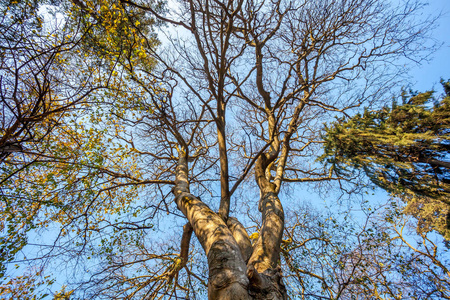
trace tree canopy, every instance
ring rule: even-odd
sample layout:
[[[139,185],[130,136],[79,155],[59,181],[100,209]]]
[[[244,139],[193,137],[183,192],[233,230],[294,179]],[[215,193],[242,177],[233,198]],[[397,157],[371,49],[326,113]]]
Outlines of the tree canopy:
[[[450,146],[450,82],[442,82],[445,92],[441,99],[434,99],[432,91],[421,93],[402,93],[402,104],[393,103],[391,107],[384,107],[379,110],[368,110],[349,119],[340,119],[326,129],[325,142],[325,152],[321,159],[332,165],[341,174],[351,171],[350,168],[361,168],[367,174],[374,183],[396,196],[403,198],[408,204],[406,211],[415,215],[419,220],[419,230],[425,230],[435,229],[444,235],[446,239],[450,239],[450,216],[449,212],[450,186],[450,164],[449,160]]]
[[[135,41],[139,25],[132,14],[117,8],[112,13],[108,8],[114,8],[114,3],[104,2],[99,3],[89,2],[93,6],[75,5],[62,1],[1,1],[1,35],[0,78],[1,116],[0,161],[1,165],[0,190],[3,206],[1,227],[5,232],[2,242],[1,263],[13,259],[15,254],[26,244],[26,232],[43,224],[37,219],[42,203],[54,207],[62,204],[52,196],[52,201],[45,198],[45,186],[51,190],[60,185],[53,178],[55,172],[62,177],[61,181],[70,184],[67,180],[67,166],[76,163],[76,169],[81,171],[83,162],[99,163],[99,158],[92,153],[101,148],[100,137],[92,138],[101,129],[81,125],[84,121],[91,123],[99,122],[100,108],[97,104],[109,104],[98,99],[106,89],[121,94],[124,102],[129,95],[124,91],[131,88],[122,81],[115,66],[136,61],[152,66],[152,60],[145,57],[143,43]],[[153,47],[157,42],[150,32],[145,42],[147,47]],[[102,42],[98,40],[99,35],[109,40],[108,51],[102,50]],[[118,38],[118,30],[131,22],[131,26]],[[132,54],[123,49],[125,44],[134,49]],[[151,21],[140,18],[148,30]],[[133,39],[135,47],[129,45]],[[91,143],[82,143],[91,139]],[[102,11],[107,16],[100,16]]]
[[[411,239],[407,230],[412,223],[402,212],[401,203],[387,198],[378,204],[367,202],[359,177],[341,172],[336,166],[317,163],[324,143],[322,125],[341,115],[355,114],[364,105],[379,105],[403,70],[404,60],[425,58],[433,47],[426,38],[434,19],[417,18],[424,4],[419,1],[338,0],[310,1],[222,1],[196,0],[167,2],[118,0],[74,1],[1,1],[5,21],[16,15],[11,8],[31,6],[38,20],[49,20],[42,30],[25,30],[32,48],[39,44],[52,58],[44,61],[50,72],[40,74],[38,55],[28,57],[13,47],[2,47],[2,111],[4,140],[15,145],[0,144],[4,154],[1,163],[1,259],[5,273],[0,293],[11,298],[57,297],[112,299],[329,299],[357,297],[366,298],[449,298],[450,275],[443,246],[425,231]],[[15,111],[27,111],[19,105],[35,107],[43,117],[31,123]],[[58,292],[45,287],[56,282],[47,275],[54,269],[56,278],[68,277]],[[41,81],[51,88],[40,98],[31,92]],[[21,73],[16,66],[23,58],[31,73]],[[25,123],[26,128],[19,135],[9,127]],[[45,3],[54,15],[39,13]],[[19,18],[10,25],[20,29],[24,22]],[[12,28],[9,39],[22,39]],[[61,267],[71,272],[62,276]],[[319,193],[311,198],[306,191]],[[21,274],[13,273],[15,264]]]

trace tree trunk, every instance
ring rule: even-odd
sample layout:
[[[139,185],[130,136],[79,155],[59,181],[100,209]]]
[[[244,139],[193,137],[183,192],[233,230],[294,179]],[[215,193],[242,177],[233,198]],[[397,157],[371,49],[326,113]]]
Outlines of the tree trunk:
[[[209,270],[208,291],[208,298],[224,300],[270,299],[277,300],[286,299],[286,291],[282,281],[281,271],[278,266],[281,238],[284,223],[284,219],[281,204],[276,194],[272,192],[262,194],[263,210],[263,226],[257,242],[252,246],[247,233],[241,223],[236,218],[229,218],[226,223],[218,214],[214,212],[204,203],[189,192],[188,170],[186,157],[180,156],[176,172],[176,184],[174,190],[175,200],[179,209],[186,217],[192,226],[193,230],[204,250],[207,257]]]

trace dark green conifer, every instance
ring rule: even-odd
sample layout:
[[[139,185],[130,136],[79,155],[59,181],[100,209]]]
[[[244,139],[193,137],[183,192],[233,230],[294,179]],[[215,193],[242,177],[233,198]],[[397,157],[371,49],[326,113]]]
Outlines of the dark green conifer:
[[[356,169],[362,169],[373,182],[395,196],[403,199],[407,204],[405,212],[415,215],[418,220],[418,232],[434,229],[443,234],[446,239],[450,239],[450,81],[442,82],[445,93],[440,99],[435,99],[433,90],[423,93],[402,92],[402,105],[393,102],[392,106],[373,111],[368,110],[349,119],[341,119],[326,128],[324,154],[320,159],[328,164],[332,164],[338,173],[346,173]]]

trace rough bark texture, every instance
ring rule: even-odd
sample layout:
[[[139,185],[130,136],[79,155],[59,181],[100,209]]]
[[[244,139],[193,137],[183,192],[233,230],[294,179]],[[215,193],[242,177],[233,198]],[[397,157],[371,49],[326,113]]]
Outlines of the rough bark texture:
[[[232,300],[249,299],[286,299],[286,291],[282,281],[282,275],[279,267],[280,245],[283,232],[284,220],[283,210],[273,185],[265,186],[261,201],[262,205],[263,224],[258,239],[252,247],[248,234],[242,224],[235,218],[229,217],[226,224],[219,214],[214,212],[204,203],[189,192],[188,169],[186,157],[180,156],[176,172],[176,185],[173,191],[175,195],[175,200],[180,211],[186,216],[205,252],[208,260],[209,271],[208,294],[208,299],[228,299]]]
[[[280,258],[280,248],[284,227],[284,212],[280,201],[276,192],[276,186],[266,178],[265,172],[270,163],[263,154],[258,160],[255,167],[256,180],[260,188],[261,196],[259,208],[262,213],[262,225],[259,236],[253,247],[253,252],[248,262],[247,275],[250,281],[250,286],[253,293],[254,291],[254,299],[286,299],[286,290],[282,282],[281,270],[278,266]]]
[[[188,173],[187,161],[185,157],[181,156],[179,160],[176,172],[176,186],[174,190],[175,200],[179,209],[187,218],[192,226],[194,231],[206,254],[208,259],[209,271],[208,293],[210,299],[249,299],[247,291],[248,279],[245,274],[246,266],[239,247],[231,232],[221,217],[210,209],[209,207],[196,197],[189,193]]]

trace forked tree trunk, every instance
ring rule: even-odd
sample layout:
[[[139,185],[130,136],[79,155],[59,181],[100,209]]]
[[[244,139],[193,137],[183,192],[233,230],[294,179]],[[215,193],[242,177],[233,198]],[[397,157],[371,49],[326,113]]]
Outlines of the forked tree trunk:
[[[187,161],[185,157],[180,157],[176,172],[176,185],[174,189],[175,200],[180,211],[185,215],[192,226],[194,231],[206,254],[209,268],[208,295],[209,299],[239,300],[244,299],[286,299],[286,291],[282,281],[281,271],[278,266],[280,247],[284,224],[284,216],[280,201],[274,191],[269,188],[262,191],[260,208],[263,216],[263,224],[258,238],[253,247],[247,233],[241,223],[236,218],[228,218],[227,223],[216,213],[200,200],[189,192],[188,172]]]

